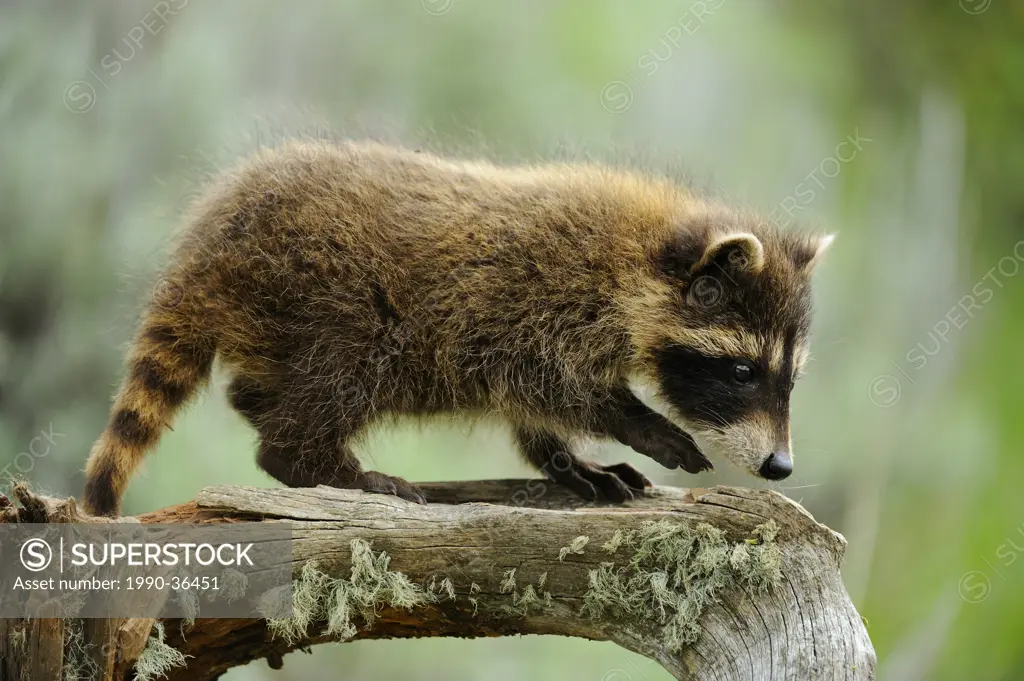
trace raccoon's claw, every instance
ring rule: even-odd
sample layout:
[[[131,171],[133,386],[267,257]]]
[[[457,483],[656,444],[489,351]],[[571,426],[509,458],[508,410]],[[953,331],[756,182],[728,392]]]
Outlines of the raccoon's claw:
[[[644,489],[653,487],[653,483],[637,469],[629,463],[624,462],[617,464],[603,466],[602,470],[615,475],[633,490],[642,492]]]
[[[567,487],[583,498],[589,501],[596,501],[599,496],[611,502],[620,503],[633,499],[638,495],[642,495],[645,488],[652,486],[645,476],[627,463],[604,466],[574,458],[572,465],[563,469],[554,469],[548,472],[555,482]]]
[[[714,469],[712,462],[697,448],[696,444],[693,444],[690,450],[685,457],[682,464],[683,469],[692,474],[699,473],[703,471],[710,471]]]
[[[662,429],[650,434],[645,440],[643,448],[637,450],[653,459],[666,468],[673,469],[681,467],[686,471],[693,474],[706,470],[713,470],[713,465],[700,450],[690,435],[673,427],[672,429]]]
[[[375,471],[365,471],[359,478],[354,487],[370,493],[387,494],[396,496],[420,504],[425,504],[426,500],[419,488],[400,477],[392,476]]]

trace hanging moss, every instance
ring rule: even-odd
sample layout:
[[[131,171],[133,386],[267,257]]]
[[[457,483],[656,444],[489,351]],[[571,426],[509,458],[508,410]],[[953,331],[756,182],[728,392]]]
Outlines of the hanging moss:
[[[280,636],[291,644],[305,637],[310,624],[319,621],[327,622],[326,632],[344,641],[357,633],[353,620],[356,616],[361,617],[367,627],[372,625],[381,607],[408,609],[427,603],[432,600],[422,587],[410,581],[406,575],[389,569],[390,558],[384,551],[374,555],[369,544],[363,540],[356,539],[351,542],[351,573],[348,579],[334,578],[319,570],[313,561],[307,562],[292,586],[292,614],[288,617],[268,616],[267,625],[273,636]],[[268,604],[271,615],[273,611],[272,597]]]
[[[89,646],[85,645],[84,632],[84,624],[82,620],[67,620],[65,625],[63,645],[64,653],[61,675],[61,681],[91,681],[99,677],[99,668],[89,653]],[[23,638],[25,632],[21,630]]]
[[[197,590],[181,589],[175,592],[175,597],[178,602],[181,609],[182,617],[181,627],[183,631],[192,628],[199,613],[200,609],[200,602]]]
[[[669,652],[676,652],[684,645],[695,642],[702,634],[699,618],[709,604],[717,601],[719,592],[727,586],[746,585],[758,590],[768,589],[781,579],[781,552],[774,542],[779,528],[772,520],[755,528],[751,539],[734,545],[728,541],[721,530],[704,523],[695,526],[664,520],[645,522],[640,529],[620,536],[618,532],[603,547],[614,553],[622,545],[632,548],[632,556],[623,568],[607,562],[589,573],[589,586],[584,598],[584,613],[596,618],[605,614],[641,621],[655,617],[662,628],[662,641]]]
[[[218,596],[224,599],[227,603],[231,603],[244,597],[248,586],[248,577],[243,573],[232,568],[227,568],[221,575],[223,583],[219,591]]]
[[[289,642],[293,642],[302,638],[306,633],[309,624],[322,615],[326,608],[326,602],[330,595],[329,591],[331,580],[330,576],[318,570],[315,562],[311,561],[303,565],[298,579],[293,581],[291,592],[291,615],[282,616],[281,597],[284,593],[284,589],[275,589],[265,595],[261,603],[261,610],[267,618],[268,629],[275,637],[280,636]]]
[[[148,640],[145,648],[135,663],[135,675],[136,681],[153,681],[158,678],[165,677],[171,669],[186,665],[186,656],[176,649],[165,643],[165,631],[162,623],[156,622],[152,634]]]
[[[24,652],[27,640],[27,636],[25,628],[21,627],[22,628],[12,629],[9,635],[10,647],[17,652]]]

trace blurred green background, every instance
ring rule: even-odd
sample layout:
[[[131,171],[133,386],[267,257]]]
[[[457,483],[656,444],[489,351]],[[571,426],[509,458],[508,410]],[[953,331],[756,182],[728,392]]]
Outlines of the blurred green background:
[[[219,2],[7,0],[0,10],[0,467],[56,494],[79,494],[87,449],[102,427],[125,345],[183,207],[208,175],[254,148],[293,134],[368,136],[500,160],[590,157],[686,174],[694,184],[799,228],[837,231],[840,236],[818,278],[815,359],[793,402],[797,473],[779,488],[850,540],[843,574],[878,651],[882,680],[1024,679],[1024,466],[1020,387],[1024,380],[1024,161],[1024,5],[1018,0],[846,0],[558,1],[482,2],[478,0],[322,1],[223,0]],[[225,679],[591,679],[595,681],[655,681],[669,678],[657,665],[608,644],[537,637],[501,640],[358,642],[288,656],[283,672],[271,672],[262,661],[230,672]],[[253,462],[254,435],[225,404],[222,379],[175,425],[130,488],[124,511],[137,512],[189,499],[203,486],[218,483],[271,484]],[[382,433],[362,453],[375,467],[416,480],[528,475],[503,434],[484,428],[431,427]],[[663,484],[765,484],[725,469],[700,478],[669,474],[621,447],[600,445],[594,456],[633,461]]]

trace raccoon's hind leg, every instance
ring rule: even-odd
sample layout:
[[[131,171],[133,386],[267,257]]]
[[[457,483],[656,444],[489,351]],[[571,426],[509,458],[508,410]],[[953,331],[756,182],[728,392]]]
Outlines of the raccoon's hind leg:
[[[630,464],[624,463],[605,466],[579,458],[573,453],[569,444],[560,437],[544,429],[522,426],[515,428],[515,439],[523,456],[554,482],[566,486],[585,499],[596,500],[599,494],[611,501],[620,502],[632,499],[652,485],[648,479]]]
[[[232,380],[227,389],[228,400],[232,407],[241,415],[255,428],[259,429],[262,418],[273,410],[277,403],[276,394],[270,389],[265,387],[255,380],[243,375],[238,375]]]
[[[257,460],[260,467],[277,480],[290,487],[311,487],[323,485],[346,489],[357,489],[373,493],[394,495],[416,503],[426,503],[425,497],[417,487],[402,478],[375,471],[364,471],[359,462],[342,438],[344,430],[325,424],[292,423],[272,434],[262,434]]]
[[[257,461],[262,470],[289,487],[311,487],[322,485],[393,495],[418,503],[425,503],[425,499],[418,488],[401,478],[374,471],[363,471],[358,460],[344,442],[346,434],[354,432],[351,422],[323,422],[319,419],[287,412],[284,399],[280,394],[247,377],[239,376],[234,379],[228,389],[229,399],[233,407],[255,427],[261,436]]]

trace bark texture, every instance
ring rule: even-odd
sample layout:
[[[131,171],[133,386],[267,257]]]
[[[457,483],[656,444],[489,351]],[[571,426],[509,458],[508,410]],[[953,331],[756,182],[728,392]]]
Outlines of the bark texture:
[[[846,593],[839,571],[846,540],[815,520],[800,505],[772,491],[722,487],[695,489],[655,488],[645,497],[619,507],[584,503],[554,485],[536,480],[423,483],[429,504],[421,506],[392,497],[323,487],[313,489],[207,488],[194,501],[140,516],[140,522],[290,522],[294,531],[292,566],[297,576],[308,562],[333,578],[352,579],[353,552],[360,544],[390,558],[389,569],[422,586],[422,601],[408,609],[379,603],[371,625],[358,613],[352,620],[355,630],[341,636],[318,618],[292,639],[269,631],[266,620],[200,619],[182,637],[178,621],[166,622],[167,643],[187,656],[187,664],[169,671],[170,680],[213,680],[228,669],[262,657],[278,668],[287,652],[332,640],[449,636],[468,637],[525,634],[553,634],[609,641],[656,660],[679,680],[874,679],[876,658],[863,622]],[[740,579],[719,588],[699,614],[700,638],[677,649],[668,644],[658,608],[637,617],[612,607],[595,609],[595,582],[601,575],[628,574],[630,560],[638,555],[637,537],[650,536],[651,528],[710,527],[732,547],[756,546],[769,520],[777,527],[777,579],[765,588]],[[0,620],[0,674],[4,679],[59,680],[60,654],[68,656],[66,631],[73,623],[56,620]],[[83,632],[103,679],[128,679],[152,622],[87,620]],[[73,503],[41,499],[23,488],[18,495],[23,507],[0,510],[7,522],[82,520]]]

